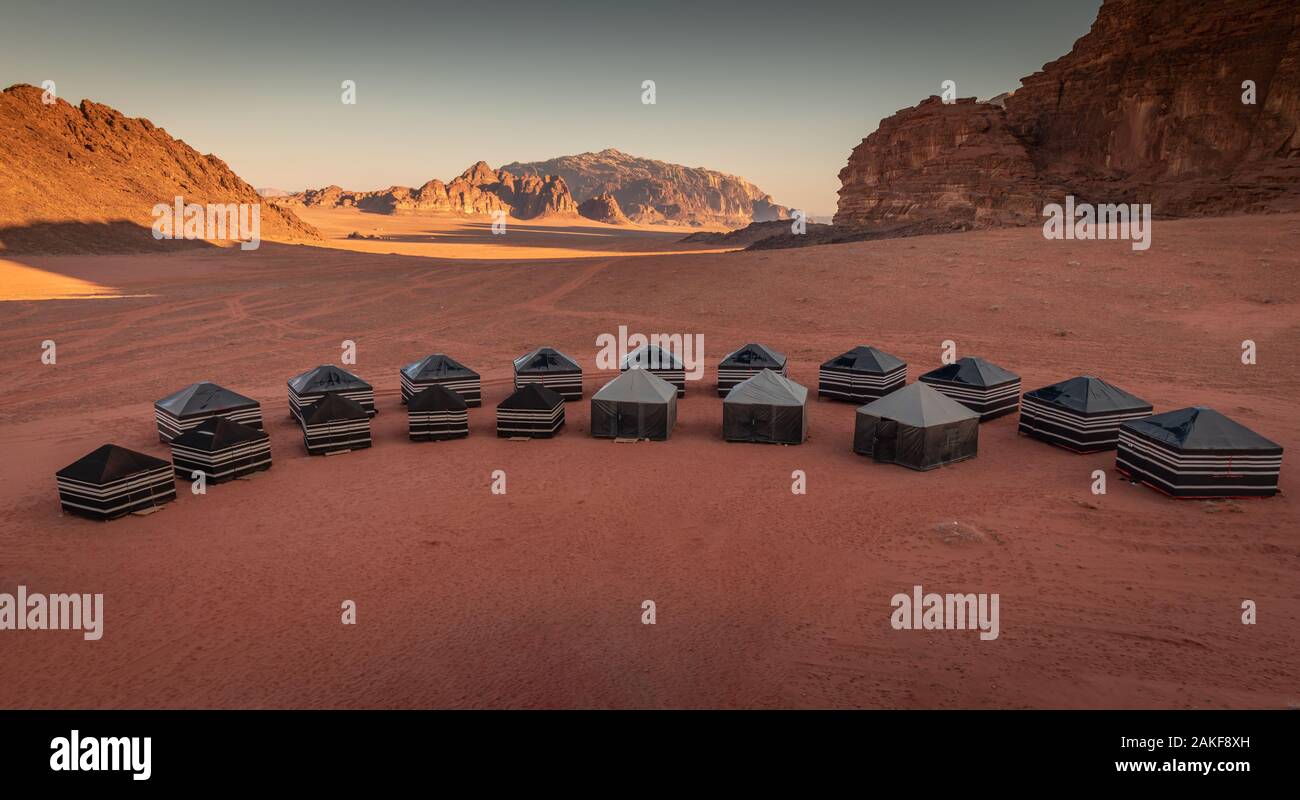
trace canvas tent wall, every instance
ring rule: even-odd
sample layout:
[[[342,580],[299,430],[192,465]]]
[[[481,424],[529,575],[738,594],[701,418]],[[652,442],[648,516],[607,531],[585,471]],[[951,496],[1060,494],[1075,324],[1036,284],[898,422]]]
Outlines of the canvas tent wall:
[[[272,463],[269,437],[265,432],[229,419],[213,418],[179,436],[170,443],[175,473],[183,479],[193,479],[193,472],[203,472],[208,483],[218,483],[270,468]]]
[[[717,371],[718,377],[718,395],[724,398],[733,387],[765,370],[770,370],[781,375],[787,375],[787,356],[764,345],[756,343],[749,343],[726,355],[719,364]]]
[[[342,368],[332,365],[323,365],[296,376],[288,381],[288,393],[291,415],[301,423],[305,408],[330,395],[342,396],[360,404],[370,417],[376,414],[373,389],[370,384]]]
[[[987,421],[1015,411],[1019,406],[1021,390],[1021,381],[1019,376],[981,358],[975,357],[965,357],[952,364],[942,366],[920,376],[918,380],[931,386],[938,391],[980,414],[981,421]]]
[[[185,432],[196,427],[210,419],[218,417],[228,418],[260,430],[263,426],[260,404],[256,401],[211,382],[198,382],[190,385],[156,402],[154,406],[157,426],[161,442],[168,442]]]
[[[462,396],[445,385],[433,384],[414,395],[408,403],[408,426],[410,440],[445,440],[465,438],[469,435],[467,403]]]
[[[61,507],[66,512],[101,520],[110,519],[163,504],[177,499],[172,465],[166,461],[112,444],[106,444],[55,473]]]
[[[807,411],[807,389],[784,376],[770,370],[763,370],[757,374],[733,387],[723,401],[723,436],[727,441],[792,444],[802,443],[807,437],[808,428]]]
[[[620,370],[625,372],[631,369],[642,369],[648,371],[675,386],[678,397],[685,397],[685,368],[683,363],[672,351],[653,345],[644,345],[627,354],[620,363]]]
[[[407,403],[413,395],[432,385],[442,385],[460,395],[468,407],[477,407],[481,405],[481,383],[479,374],[446,355],[435,353],[403,367],[399,372],[402,402]]]
[[[302,425],[305,446],[309,454],[316,455],[367,448],[372,445],[370,418],[365,408],[354,400],[341,394],[327,394],[316,402],[303,410]]]
[[[818,395],[823,397],[860,403],[870,402],[898,389],[906,383],[907,365],[902,359],[871,346],[858,346],[821,364],[819,371]]]
[[[675,424],[677,396],[676,387],[645,369],[636,368],[623,373],[596,392],[591,401],[591,436],[599,438],[625,438],[663,440],[668,439]]]
[[[565,400],[576,400],[583,397],[582,370],[578,363],[561,352],[550,347],[542,347],[514,359],[513,363],[516,389],[531,383],[540,384],[557,393]]]
[[[1116,468],[1135,481],[1143,483],[1169,495],[1182,498],[1247,497],[1269,497],[1277,493],[1283,450],[1281,446],[1211,408],[1190,407],[1123,423],[1119,428]]]
[[[515,438],[519,437],[538,438],[551,438],[565,425],[564,397],[538,383],[527,383],[499,404],[497,410],[497,432],[499,437]]]
[[[975,457],[978,451],[979,415],[924,383],[917,382],[857,409],[853,445],[855,452],[872,457],[877,461],[897,464],[918,470],[926,470]]]
[[[1019,432],[1080,453],[1094,452],[1116,448],[1120,426],[1124,422],[1149,416],[1153,408],[1148,402],[1093,376],[1081,376],[1026,393],[1022,398]]]

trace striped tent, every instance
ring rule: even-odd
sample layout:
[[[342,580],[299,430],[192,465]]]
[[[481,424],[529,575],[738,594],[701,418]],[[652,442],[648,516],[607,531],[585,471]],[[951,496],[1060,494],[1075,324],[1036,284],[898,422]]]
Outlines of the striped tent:
[[[432,385],[442,385],[461,395],[467,406],[476,407],[481,406],[481,387],[479,374],[461,364],[447,355],[435,353],[402,368],[399,372],[401,387],[402,402],[407,403],[413,395]]]
[[[975,357],[965,357],[952,364],[942,366],[921,376],[917,379],[979,414],[981,421],[987,421],[1015,411],[1019,406],[1021,383],[1019,376],[981,358]]]
[[[192,478],[194,472],[203,472],[208,483],[217,483],[271,468],[272,463],[269,436],[265,432],[229,419],[213,418],[186,432],[170,442],[175,473],[186,480]]]
[[[407,407],[408,414],[409,436],[411,440],[448,440],[468,437],[469,432],[468,423],[467,401],[457,392],[445,385],[433,384],[415,394],[410,400]]]
[[[902,387],[906,382],[907,364],[902,359],[871,346],[858,346],[825,362],[820,366],[818,393],[820,397],[863,403],[873,401]]]
[[[1096,377],[1081,376],[1023,394],[1018,431],[1081,454],[1117,448],[1119,426],[1124,422],[1149,416],[1153,408],[1151,404]]]
[[[1277,492],[1283,450],[1281,446],[1208,407],[1190,407],[1123,423],[1120,428],[1117,452],[1117,469],[1131,479],[1178,498],[1247,497],[1270,497]]]
[[[770,370],[763,370],[757,374],[733,387],[723,401],[723,434],[726,441],[787,444],[801,444],[807,437],[808,428],[807,411],[807,389],[784,376]]]
[[[301,423],[303,418],[304,409],[328,395],[340,395],[356,402],[364,408],[370,417],[376,414],[373,389],[370,384],[347,371],[334,365],[323,365],[296,376],[288,381],[288,393],[291,415]]]
[[[643,369],[672,384],[676,389],[677,397],[685,397],[685,368],[683,362],[672,352],[654,345],[644,345],[627,354],[620,363],[620,370],[625,372],[631,369]]]
[[[717,371],[718,377],[717,391],[719,396],[726,397],[733,387],[765,370],[769,370],[782,375],[787,375],[787,359],[785,355],[758,343],[749,343],[726,355],[719,364]]]
[[[540,384],[557,393],[566,401],[581,399],[583,395],[582,370],[578,363],[564,354],[550,347],[542,347],[516,358],[513,362],[516,389],[532,383]]]
[[[66,512],[103,520],[158,506],[177,499],[172,465],[166,461],[112,444],[106,444],[57,472],[56,479],[62,509]]]
[[[552,438],[565,424],[564,397],[539,383],[528,383],[518,388],[514,393],[499,404],[497,410],[497,433],[499,437]]]
[[[599,438],[621,438],[663,440],[669,439],[676,420],[677,394],[676,387],[646,369],[636,368],[623,373],[596,392],[591,401],[591,436]]]
[[[917,382],[857,409],[853,445],[855,453],[872,457],[876,461],[896,464],[922,471],[976,457],[978,450],[979,414],[924,383]]]
[[[188,386],[155,402],[155,414],[160,440],[167,442],[212,418],[220,417],[232,419],[260,430],[263,426],[260,404],[256,401],[211,382],[200,382]]]
[[[328,394],[303,410],[302,423],[304,443],[309,454],[313,455],[367,448],[371,446],[371,431],[369,414],[361,404],[341,394]]]

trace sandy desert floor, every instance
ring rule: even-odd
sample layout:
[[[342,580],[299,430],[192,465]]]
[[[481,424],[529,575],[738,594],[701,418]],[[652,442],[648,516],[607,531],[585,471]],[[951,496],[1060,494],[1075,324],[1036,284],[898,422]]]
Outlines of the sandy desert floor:
[[[1300,215],[1157,222],[1151,250],[1133,253],[1126,242],[1046,242],[1036,228],[772,252],[647,255],[673,250],[675,235],[533,231],[508,245],[461,240],[459,253],[400,255],[268,244],[250,253],[215,248],[161,256],[9,257],[31,293],[41,277],[119,298],[0,302],[0,452],[0,591],[103,592],[104,639],[88,643],[76,632],[0,632],[0,707],[1289,707],[1300,705],[1300,470],[1293,462],[1300,446]],[[1167,410],[1195,403],[1212,405],[1287,447],[1280,497],[1243,502],[1174,501],[1111,475],[1108,495],[1090,493],[1092,470],[1113,468],[1114,454],[1075,455],[1017,435],[1013,416],[983,425],[978,459],[923,474],[871,462],[851,453],[852,404],[813,402],[810,441],[794,448],[723,443],[712,365],[733,347],[757,339],[789,354],[792,378],[814,387],[819,362],[856,344],[874,344],[908,359],[910,379],[938,364],[942,340],[1020,372],[1027,390],[1080,373],[1097,374]],[[166,458],[151,416],[154,399],[206,378],[261,400],[276,460],[270,472],[181,498],[160,513],[99,524],[60,514],[53,472],[108,440]],[[588,401],[568,404],[568,426],[556,440],[517,442],[494,437],[494,405],[507,395],[512,356],[551,343],[584,363],[588,394],[612,376],[595,370],[595,337],[625,324],[633,331],[704,333],[709,371],[687,391],[671,441],[623,445],[587,436]],[[337,362],[342,339],[358,343],[358,373],[377,386],[376,447],[336,457],[309,458],[287,413],[285,379],[319,363]],[[484,375],[485,407],[471,411],[471,438],[453,443],[409,443],[398,395],[398,367],[432,351],[448,352]],[[889,598],[919,583],[934,592],[999,592],[1001,637],[982,642],[975,631],[893,631]],[[340,603],[357,601],[358,625],[340,625]],[[1258,365],[1240,363],[1242,340],[1258,342]],[[40,363],[42,340],[57,341],[57,366]],[[1258,603],[1258,625],[1240,623],[1242,600]],[[490,474],[505,469],[509,494],[492,495]],[[794,469],[807,471],[808,495],[790,493]],[[657,602],[657,625],[640,624],[644,599]],[[360,228],[350,220],[334,221],[331,236]]]

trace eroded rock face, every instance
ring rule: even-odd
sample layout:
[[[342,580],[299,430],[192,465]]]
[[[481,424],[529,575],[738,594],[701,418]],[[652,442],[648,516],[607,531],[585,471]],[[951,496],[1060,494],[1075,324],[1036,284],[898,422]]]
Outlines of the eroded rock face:
[[[1037,217],[1042,205],[1070,193],[1085,202],[1150,202],[1157,216],[1300,209],[1300,6],[1292,0],[1226,0],[1214,4],[1183,0],[1105,0],[1090,32],[1077,41],[1071,52],[1023,80],[1021,88],[986,104],[966,100],[945,108],[933,98],[889,118],[854,150],[843,172],[836,225],[869,226],[900,221],[943,227],[985,227],[1023,223]],[[1256,104],[1242,103],[1245,80],[1255,82]]]
[[[586,218],[611,224],[625,224],[630,221],[623,211],[614,195],[608,191],[582,201],[578,208],[579,214]]]

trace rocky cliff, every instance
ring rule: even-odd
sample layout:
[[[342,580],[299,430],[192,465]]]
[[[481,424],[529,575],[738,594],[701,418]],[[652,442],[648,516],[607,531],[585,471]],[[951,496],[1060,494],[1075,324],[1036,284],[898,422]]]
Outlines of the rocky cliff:
[[[583,217],[611,224],[626,224],[630,222],[613,194],[607,191],[584,200],[578,207],[579,214]]]

